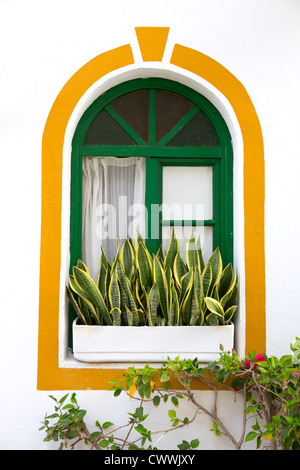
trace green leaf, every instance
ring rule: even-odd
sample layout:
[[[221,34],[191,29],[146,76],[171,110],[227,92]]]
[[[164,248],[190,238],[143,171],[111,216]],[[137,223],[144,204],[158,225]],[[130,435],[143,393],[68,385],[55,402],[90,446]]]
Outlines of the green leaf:
[[[98,441],[98,445],[103,448],[107,448],[109,445],[109,441],[107,440],[103,440],[99,442]]]
[[[83,419],[87,412],[86,410],[78,410],[75,414],[76,419],[81,420]]]
[[[198,447],[200,443],[199,440],[200,439],[195,439],[191,441],[191,448],[194,449]]]
[[[153,404],[155,407],[159,406],[160,402],[160,398],[157,394],[153,399]]]
[[[252,431],[248,433],[245,439],[245,442],[251,441],[257,437],[257,433],[253,431]]]
[[[169,417],[173,419],[174,418],[176,418],[176,411],[174,410],[168,410],[168,413]]]
[[[141,435],[145,436],[145,435],[147,436],[148,435],[148,431],[147,430],[142,424],[137,424],[139,425],[135,426],[135,430],[141,434]]]
[[[171,401],[175,407],[178,407],[179,402],[178,404],[178,398],[174,396],[172,396]]]
[[[190,448],[190,443],[188,441],[184,440],[183,439],[182,443],[177,445],[177,447],[181,450],[189,450]]]
[[[60,404],[63,404],[66,399],[67,399],[68,395],[68,394],[64,395],[59,401]]]
[[[100,432],[96,432],[98,431],[94,432],[90,435],[90,440],[93,441],[99,438],[100,436],[101,438],[102,433]]]

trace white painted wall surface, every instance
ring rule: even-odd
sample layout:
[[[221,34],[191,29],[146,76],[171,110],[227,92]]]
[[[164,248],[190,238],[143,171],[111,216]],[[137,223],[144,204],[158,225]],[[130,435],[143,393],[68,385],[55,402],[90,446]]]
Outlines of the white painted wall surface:
[[[44,443],[38,430],[40,421],[51,406],[48,393],[61,396],[62,392],[41,392],[36,390],[37,362],[41,176],[41,139],[47,116],[56,97],[69,78],[83,65],[98,54],[128,43],[136,47],[135,26],[170,26],[169,44],[178,43],[197,50],[217,60],[240,80],[250,95],[261,123],[265,148],[266,192],[265,206],[267,321],[267,353],[279,356],[289,352],[289,345],[300,332],[300,305],[299,228],[300,196],[299,173],[300,123],[299,118],[300,98],[299,88],[300,76],[299,46],[300,42],[300,3],[296,0],[210,0],[153,0],[147,4],[138,0],[101,2],[94,0],[11,1],[1,0],[0,5],[0,38],[2,46],[0,56],[0,116],[1,182],[0,189],[1,211],[1,321],[0,334],[1,412],[0,449],[53,449],[55,445]],[[112,398],[110,391],[77,392],[81,407],[88,409],[91,424],[97,419],[118,420],[118,414],[135,405],[124,398]],[[231,448],[227,441],[216,439],[197,426],[188,431],[191,439],[198,435],[202,449]],[[171,449],[175,442],[169,434],[162,447]],[[228,414],[230,397],[223,395],[224,404]],[[239,416],[234,416],[232,427],[239,426]],[[185,433],[176,442],[189,436]],[[202,392],[205,399],[210,398]]]

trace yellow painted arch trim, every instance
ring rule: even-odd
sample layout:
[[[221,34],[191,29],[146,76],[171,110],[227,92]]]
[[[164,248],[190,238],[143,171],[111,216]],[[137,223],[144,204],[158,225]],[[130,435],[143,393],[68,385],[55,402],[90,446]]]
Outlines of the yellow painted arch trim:
[[[64,138],[67,125],[77,103],[90,86],[108,73],[134,63],[132,52],[130,45],[126,45],[101,54],[86,64],[68,81],[59,94],[52,107],[45,126],[42,144],[42,211],[41,234],[40,283],[37,389],[42,390],[100,390],[109,388],[109,380],[121,378],[124,370],[111,369],[60,368],[58,363],[59,335],[59,302],[61,249],[62,162]],[[171,59],[172,64],[195,73],[208,81],[221,91],[231,104],[239,121],[243,137],[245,150],[244,157],[245,237],[246,293],[246,351],[265,351],[265,281],[264,258],[264,165],[262,136],[258,119],[252,103],[244,88],[234,76],[218,63],[197,51],[176,44]],[[160,40],[149,46],[149,34],[140,36],[141,44],[148,60],[157,60],[158,55],[154,47],[158,47],[161,58],[161,41],[166,41],[167,35],[161,30]]]

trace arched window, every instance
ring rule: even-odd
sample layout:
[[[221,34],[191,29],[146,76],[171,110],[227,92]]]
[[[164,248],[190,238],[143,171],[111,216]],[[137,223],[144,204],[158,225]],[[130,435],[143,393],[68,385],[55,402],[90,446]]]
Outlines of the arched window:
[[[93,263],[98,268],[101,245],[111,258],[117,245],[115,241],[131,236],[138,230],[144,238],[150,251],[156,253],[160,246],[166,248],[173,227],[178,236],[184,257],[184,246],[192,231],[200,238],[204,255],[208,256],[216,246],[220,247],[224,263],[232,262],[233,252],[233,171],[231,138],[225,122],[216,108],[204,97],[192,89],[173,81],[157,78],[129,80],[100,95],[85,112],[77,126],[72,143],[71,178],[71,237],[70,241],[71,267],[80,259],[86,262],[93,273]]]

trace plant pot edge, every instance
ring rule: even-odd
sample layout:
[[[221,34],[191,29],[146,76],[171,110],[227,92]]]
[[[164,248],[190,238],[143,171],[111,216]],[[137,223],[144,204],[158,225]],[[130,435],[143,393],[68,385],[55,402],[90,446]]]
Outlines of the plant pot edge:
[[[210,362],[219,358],[221,343],[226,351],[233,349],[234,331],[234,324],[214,326],[141,326],[137,327],[127,326],[97,326],[77,325],[77,318],[73,322],[73,346],[74,358],[82,362],[96,363],[111,362],[166,362],[168,358],[173,359],[178,356],[182,359],[197,359],[202,362]]]

